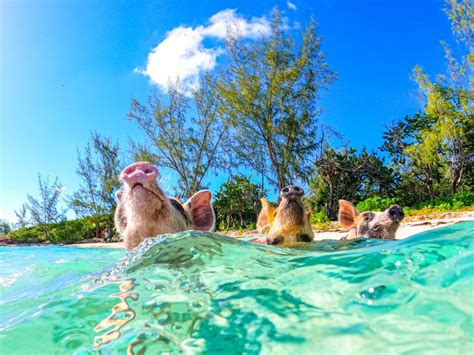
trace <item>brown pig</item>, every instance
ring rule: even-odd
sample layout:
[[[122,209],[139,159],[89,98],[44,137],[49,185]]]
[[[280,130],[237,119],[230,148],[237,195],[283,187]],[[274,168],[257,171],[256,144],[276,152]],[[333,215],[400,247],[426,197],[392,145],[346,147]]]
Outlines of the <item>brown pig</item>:
[[[157,183],[158,169],[148,162],[136,162],[125,168],[120,175],[120,179],[123,183],[123,189],[117,193],[118,202],[115,214],[115,225],[124,238],[125,249],[130,250],[137,246],[146,238],[166,233],[176,233],[190,229],[194,230],[213,231],[215,222],[215,216],[211,203],[212,193],[206,190],[200,191],[193,195],[186,203],[182,204],[176,200],[166,196]]]
[[[368,238],[385,239],[395,239],[395,235],[400,223],[404,217],[404,213],[400,206],[396,205],[391,206],[383,212],[358,212],[352,203],[345,200],[339,200],[339,222],[344,229],[349,231],[348,235],[341,239],[352,239],[364,237]]]
[[[295,185],[291,185],[284,188],[280,191],[280,203],[276,208],[268,204],[266,200],[262,199],[262,208],[257,225],[268,225],[268,232],[266,238],[266,243],[270,245],[291,245],[300,242],[311,242],[314,238],[314,234],[310,224],[311,212],[306,212],[302,199],[304,195],[303,189]]]

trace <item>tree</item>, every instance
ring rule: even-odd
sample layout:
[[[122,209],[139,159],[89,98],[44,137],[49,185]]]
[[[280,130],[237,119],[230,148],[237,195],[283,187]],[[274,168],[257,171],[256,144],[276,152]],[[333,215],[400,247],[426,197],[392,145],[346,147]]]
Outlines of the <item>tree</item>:
[[[6,220],[0,219],[0,236],[2,236],[8,234],[11,230],[11,225]]]
[[[424,100],[424,110],[426,114],[434,118],[435,122],[431,130],[423,132],[424,140],[417,148],[426,151],[426,147],[438,145],[441,153],[430,158],[443,160],[448,169],[450,187],[451,193],[456,193],[463,180],[464,171],[472,171],[474,151],[473,147],[474,113],[473,109],[474,89],[473,69],[474,59],[474,41],[473,12],[472,2],[468,0],[446,0],[446,6],[445,11],[451,22],[452,33],[458,45],[458,57],[446,43],[442,42],[447,62],[447,75],[437,75],[436,80],[431,80],[418,65],[414,70],[415,77]]]
[[[308,199],[309,207],[315,212],[324,211],[330,219],[335,219],[337,215],[338,203],[338,199],[347,199],[355,204],[363,200],[374,196],[389,197],[393,192],[393,171],[385,166],[380,158],[377,157],[375,153],[369,153],[364,149],[359,155],[354,148],[346,148],[339,150],[330,148],[326,148],[321,157],[315,162],[315,172],[310,181],[310,193]]]
[[[294,39],[286,29],[276,9],[271,26],[271,36],[250,43],[240,38],[238,33],[229,33],[226,44],[229,63],[217,82],[217,87],[222,99],[219,112],[229,125],[229,131],[233,148],[241,163],[252,168],[280,189],[299,178],[306,178],[310,171],[311,161],[322,138],[322,126],[318,124],[317,116],[321,113],[316,104],[322,91],[328,87],[335,79],[335,73],[328,68],[321,46],[321,39],[318,35],[315,21],[311,21],[302,35],[301,40]]]
[[[119,188],[121,184],[118,177],[122,167],[119,145],[112,143],[109,138],[99,136],[97,133],[92,133],[90,142],[86,146],[82,155],[78,150],[78,167],[76,171],[81,181],[79,189],[73,193],[69,200],[69,205],[79,217],[91,216],[96,228],[96,237],[98,237],[100,230],[99,222],[103,214],[113,214],[116,204],[115,191]]]
[[[472,17],[473,9],[470,1],[449,0],[445,10],[451,21],[452,31],[458,45],[460,54],[457,59],[446,43],[442,43],[447,61],[447,75],[439,75],[433,80],[428,77],[418,65],[414,69],[414,75],[422,98],[423,110],[411,118],[407,117],[385,131],[384,136],[385,141],[382,150],[389,152],[393,159],[396,167],[402,170],[400,182],[402,190],[409,186],[415,196],[419,187],[426,192],[419,197],[432,199],[449,192],[454,194],[463,186],[472,190],[472,180],[474,148],[473,79],[472,75],[474,62]]]
[[[149,97],[147,106],[143,105],[136,99],[132,99],[130,111],[128,115],[129,119],[135,121],[149,139],[143,144],[134,143],[132,149],[134,150],[136,159],[147,160],[155,163],[159,166],[169,168],[177,174],[179,195],[190,197],[202,187],[205,178],[209,172],[225,168],[229,165],[227,144],[224,144],[226,127],[219,118],[216,111],[218,102],[213,89],[212,81],[208,75],[200,88],[191,93],[191,97],[186,96],[177,84],[169,87],[168,97],[154,93]],[[193,110],[196,116],[192,115]]]
[[[427,132],[432,132],[435,124],[435,119],[425,114],[419,112],[412,117],[407,116],[390,127],[387,127],[383,134],[384,143],[380,150],[388,152],[391,158],[391,165],[397,173],[398,189],[398,194],[406,204],[410,205],[415,202],[420,200],[431,199],[440,194],[442,187],[440,183],[443,175],[443,163],[440,158],[440,146],[437,141],[436,135],[432,134],[430,139],[426,137]]]
[[[261,208],[260,199],[265,193],[260,186],[252,183],[249,178],[240,175],[236,175],[229,178],[220,188],[215,197],[214,207],[216,211],[217,221],[216,225],[220,228],[240,228],[255,225]]]
[[[17,218],[17,225],[21,228],[27,227],[30,223],[30,221],[27,215],[28,213],[28,211],[27,204],[22,204],[22,205],[19,211],[17,211],[15,210],[14,212]]]
[[[57,177],[51,185],[48,177],[44,179],[38,173],[38,183],[39,197],[35,198],[29,194],[27,195],[28,203],[25,205],[31,217],[31,222],[35,225],[39,225],[47,240],[49,231],[49,224],[58,222],[65,219],[65,211],[58,211],[58,205],[63,188]]]

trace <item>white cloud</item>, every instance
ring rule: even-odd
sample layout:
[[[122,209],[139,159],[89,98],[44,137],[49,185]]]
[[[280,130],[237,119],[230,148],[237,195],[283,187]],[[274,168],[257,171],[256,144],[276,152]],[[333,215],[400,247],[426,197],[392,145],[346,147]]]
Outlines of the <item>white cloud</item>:
[[[187,27],[180,26],[167,33],[166,38],[153,49],[148,56],[146,67],[142,69],[136,69],[136,71],[148,76],[152,83],[165,90],[169,84],[179,82],[186,92],[199,87],[199,77],[201,72],[211,70],[215,67],[217,58],[224,50],[220,47],[208,48],[204,47],[203,42],[207,37],[219,40],[224,39],[229,29],[238,33],[243,37],[252,39],[269,35],[271,30],[268,20],[264,17],[256,17],[248,20],[236,14],[235,10],[227,9],[217,13],[210,18],[207,26]]]
[[[223,39],[229,30],[236,32],[243,37],[248,38],[257,38],[261,36],[269,35],[271,30],[268,20],[264,17],[257,18],[255,17],[248,21],[245,19],[236,15],[235,10],[231,9],[226,9],[215,14],[209,19],[210,25],[202,30],[205,35],[212,36]]]
[[[297,10],[297,6],[289,0],[287,0],[287,7],[292,10],[295,11]]]

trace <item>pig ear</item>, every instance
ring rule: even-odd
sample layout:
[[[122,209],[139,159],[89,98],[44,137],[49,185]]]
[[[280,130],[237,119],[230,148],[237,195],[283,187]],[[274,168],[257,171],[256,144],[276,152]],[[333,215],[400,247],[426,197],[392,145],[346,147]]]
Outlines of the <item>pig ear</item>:
[[[352,228],[355,224],[355,218],[359,213],[352,203],[349,202],[345,200],[339,200],[339,210],[338,219],[341,225],[344,229],[348,229]]]
[[[269,227],[271,223],[271,216],[270,216],[272,212],[270,209],[272,207],[265,198],[261,198],[260,200],[262,205],[262,207],[258,216],[257,223],[257,229],[259,232],[263,232],[265,228]]]
[[[185,210],[188,214],[190,218],[191,222],[189,228],[195,230],[199,230],[210,231],[214,230],[215,218],[214,211],[211,202],[212,195],[210,191],[206,190],[198,192],[191,197],[183,206]]]
[[[268,208],[266,207],[270,206],[269,202],[267,201],[265,197],[263,197],[260,199],[262,206],[262,208]]]
[[[276,208],[274,206],[269,203],[268,204],[266,208],[266,211],[268,219],[268,221],[269,225],[273,224],[274,218],[275,220],[275,216]]]
[[[115,196],[117,200],[120,200],[122,196],[123,192],[122,188],[118,189],[115,193]]]

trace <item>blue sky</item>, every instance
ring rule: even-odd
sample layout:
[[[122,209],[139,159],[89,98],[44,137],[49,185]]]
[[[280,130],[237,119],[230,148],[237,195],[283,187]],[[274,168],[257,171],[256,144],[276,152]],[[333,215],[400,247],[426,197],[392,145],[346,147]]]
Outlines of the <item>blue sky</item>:
[[[452,41],[448,19],[442,11],[443,2],[438,0],[377,0],[355,1],[350,0],[278,1],[130,1],[50,0],[46,1],[2,0],[0,5],[0,217],[14,222],[13,210],[26,201],[27,193],[36,194],[37,174],[59,177],[68,195],[78,187],[76,151],[86,144],[92,130],[120,141],[125,148],[130,138],[140,138],[142,133],[126,117],[132,96],[143,100],[156,85],[150,77],[139,72],[146,71],[149,53],[167,38],[167,33],[180,26],[194,30],[200,26],[210,29],[212,16],[226,9],[235,9],[234,16],[244,21],[263,21],[270,16],[273,7],[278,6],[291,24],[298,22],[304,25],[312,14],[318,23],[329,66],[338,73],[338,79],[321,100],[324,111],[321,119],[339,131],[353,147],[375,149],[381,145],[381,134],[386,124],[418,110],[420,104],[416,96],[416,86],[411,79],[411,69],[419,63],[430,74],[444,73],[445,67],[440,40]],[[222,46],[218,38],[214,37],[213,45]]]

